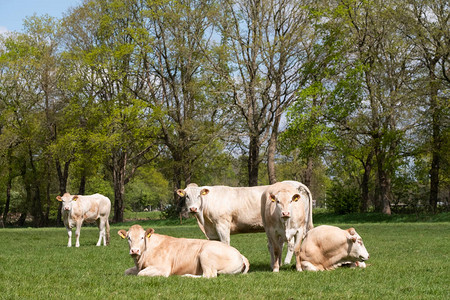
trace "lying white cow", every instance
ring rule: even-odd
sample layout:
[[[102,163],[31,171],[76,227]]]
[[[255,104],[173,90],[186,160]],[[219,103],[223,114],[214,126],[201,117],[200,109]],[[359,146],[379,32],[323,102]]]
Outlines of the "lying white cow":
[[[335,226],[321,225],[308,232],[301,246],[300,256],[302,269],[314,271],[321,270],[330,270],[345,265],[349,265],[352,267],[365,267],[365,261],[369,258],[369,254],[363,243],[362,239],[356,232],[354,228],[343,230]]]
[[[263,232],[264,228],[261,217],[261,196],[268,186],[240,187],[218,186],[204,186],[200,187],[196,184],[190,184],[183,190],[178,188],[177,193],[180,197],[185,197],[185,204],[188,212],[196,217],[199,227],[208,239],[213,240],[219,240],[230,245],[230,234],[257,232]],[[306,230],[313,228],[312,219],[312,197],[308,188],[300,182],[292,181],[285,181],[297,188],[303,199],[307,202],[305,205],[305,210],[307,218],[307,226]],[[285,258],[291,260],[292,253]]]
[[[285,242],[288,242],[288,255],[292,255],[292,250],[295,254],[296,260],[296,269],[301,272],[300,255],[300,245],[305,233],[307,229],[307,216],[305,208],[305,204],[309,202],[309,199],[301,196],[297,188],[288,183],[280,182],[269,186],[261,196],[261,215],[268,241],[268,247],[271,257],[271,265],[273,272],[278,272],[281,265],[282,250]],[[289,256],[286,261],[292,259]]]
[[[96,221],[99,228],[99,239],[96,246],[100,246],[103,238],[103,244],[106,246],[109,242],[110,233],[109,220],[108,220],[111,208],[111,202],[109,198],[100,194],[88,195],[84,196],[78,195],[72,195],[66,193],[61,197],[57,195],[56,199],[62,202],[62,206],[61,210],[64,224],[67,230],[68,236],[68,247],[72,247],[72,228],[76,225],[75,237],[76,235],[76,247],[80,246],[79,240],[81,228],[83,221],[90,222]]]
[[[249,269],[249,261],[238,250],[221,242],[196,239],[177,238],[153,233],[154,229],[150,228],[145,231],[140,225],[134,225],[127,231],[119,229],[118,234],[123,238],[128,238],[130,253],[135,263],[135,267],[130,268],[125,271],[125,275],[152,276],[162,276],[167,277],[171,275],[183,275],[193,277],[217,277],[218,274],[230,274],[247,273]]]

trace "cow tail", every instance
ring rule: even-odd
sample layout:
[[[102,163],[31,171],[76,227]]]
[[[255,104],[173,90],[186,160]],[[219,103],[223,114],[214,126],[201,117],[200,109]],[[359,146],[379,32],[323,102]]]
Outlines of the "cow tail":
[[[106,245],[109,245],[110,241],[110,228],[109,221],[107,218],[105,226],[106,232]]]
[[[246,274],[249,270],[250,264],[248,260],[245,256],[242,255],[242,257],[244,264],[242,270],[242,274]]]

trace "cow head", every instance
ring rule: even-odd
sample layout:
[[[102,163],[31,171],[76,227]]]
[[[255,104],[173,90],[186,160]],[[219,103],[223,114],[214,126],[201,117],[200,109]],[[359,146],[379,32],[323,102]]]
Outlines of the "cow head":
[[[58,196],[55,198],[59,201],[62,202],[62,212],[68,212],[72,210],[73,201],[77,201],[78,197],[77,195],[70,195],[69,193],[65,193],[62,197]]]
[[[154,233],[154,229],[152,228],[145,230],[139,225],[132,225],[128,231],[122,230],[124,229],[118,231],[119,236],[121,236],[123,240],[126,238],[128,240],[129,248],[130,249],[129,254],[133,257],[137,257],[141,255],[146,249],[147,239]]]
[[[349,246],[348,253],[349,257],[350,257],[355,261],[363,262],[368,259],[370,257],[368,252],[364,245],[362,239],[359,235],[355,230],[354,228],[350,228],[348,229],[347,230],[347,241]]]
[[[292,216],[292,202],[296,202],[300,199],[300,195],[298,194],[292,194],[291,192],[285,191],[280,191],[276,194],[272,193],[269,196],[270,200],[276,205],[276,210],[278,211],[279,215],[282,219],[287,220]]]
[[[197,186],[199,185],[196,184],[189,184],[184,190],[180,189],[177,190],[177,192],[178,196],[186,198],[185,199],[185,204],[187,209],[189,213],[196,214],[200,214],[202,210],[202,200],[201,196],[202,196],[203,189]]]

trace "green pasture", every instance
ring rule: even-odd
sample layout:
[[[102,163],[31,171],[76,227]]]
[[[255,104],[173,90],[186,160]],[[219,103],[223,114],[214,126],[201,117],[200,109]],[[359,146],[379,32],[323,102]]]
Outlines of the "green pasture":
[[[450,294],[450,222],[362,223],[344,223],[334,224],[342,228],[354,227],[362,237],[371,256],[366,269],[340,269],[322,272],[296,272],[291,265],[282,267],[280,273],[274,275],[270,269],[270,258],[266,245],[265,233],[233,235],[231,239],[232,245],[241,251],[250,261],[250,272],[245,275],[223,275],[213,279],[191,278],[176,276],[168,278],[154,278],[123,275],[124,270],[132,266],[133,262],[128,253],[128,244],[116,234],[119,229],[126,229],[134,223],[139,223],[145,227],[152,227],[159,233],[180,237],[203,238],[202,233],[191,219],[181,225],[160,220],[147,220],[111,226],[111,244],[107,247],[95,247],[99,233],[96,228],[91,226],[81,228],[81,248],[67,248],[67,234],[64,228],[40,228],[0,229],[0,299],[247,299],[448,299]]]

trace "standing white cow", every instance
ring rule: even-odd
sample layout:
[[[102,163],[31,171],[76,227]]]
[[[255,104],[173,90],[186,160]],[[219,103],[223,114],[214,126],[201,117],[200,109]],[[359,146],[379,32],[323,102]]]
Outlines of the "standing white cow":
[[[285,183],[281,182],[269,186],[261,196],[261,215],[268,241],[268,247],[271,257],[271,265],[273,272],[278,272],[281,265],[281,259],[284,243],[288,241],[288,254],[291,257],[285,259],[290,261],[293,252],[295,253],[296,261],[296,268],[299,272],[302,270],[300,262],[300,248],[301,242],[307,230],[308,215],[305,209],[306,204],[309,203],[309,199],[301,196],[298,189],[290,183]]]
[[[61,210],[63,219],[68,235],[68,247],[72,247],[72,228],[76,225],[75,237],[76,235],[76,247],[80,246],[79,240],[81,228],[83,221],[90,222],[96,221],[99,228],[99,239],[96,246],[100,246],[102,239],[105,246],[109,243],[110,233],[109,220],[108,220],[111,208],[111,202],[109,198],[100,194],[88,195],[84,196],[78,195],[70,195],[69,193],[65,193],[62,197],[58,196],[55,198],[63,204]]]
[[[186,197],[186,206],[189,212],[196,217],[200,228],[208,239],[213,240],[219,240],[229,245],[230,243],[230,234],[254,232],[262,232],[264,229],[261,218],[260,211],[260,197],[267,186],[243,187],[215,186],[205,186],[199,187],[191,183],[185,190],[180,189],[176,192],[181,197]]]
[[[181,197],[185,197],[185,205],[189,213],[195,216],[198,222],[199,227],[208,239],[215,240],[219,240],[230,245],[230,234],[256,232],[263,232],[264,228],[261,217],[261,196],[268,186],[240,187],[218,186],[199,186],[193,183],[188,185],[185,189],[178,189],[177,194]],[[313,228],[312,217],[312,197],[308,188],[300,182],[294,181],[283,181],[295,187],[305,202],[306,230],[307,231]],[[286,258],[290,262],[292,256],[293,246],[289,246]]]
[[[344,265],[350,265],[350,267],[366,267],[365,260],[369,259],[369,254],[363,243],[362,239],[353,227],[346,230],[341,229],[335,226],[321,225],[308,232],[301,246],[300,254],[302,269],[314,271],[323,270],[331,270]]]

